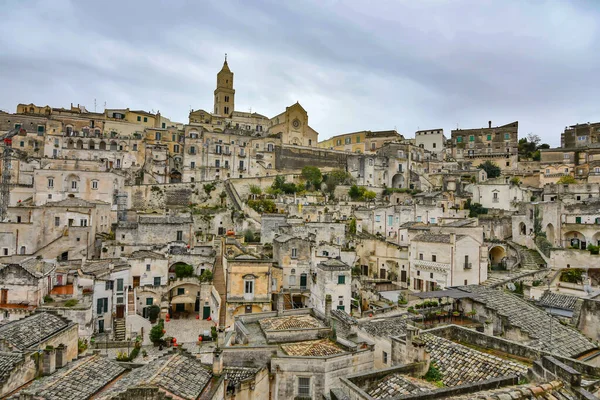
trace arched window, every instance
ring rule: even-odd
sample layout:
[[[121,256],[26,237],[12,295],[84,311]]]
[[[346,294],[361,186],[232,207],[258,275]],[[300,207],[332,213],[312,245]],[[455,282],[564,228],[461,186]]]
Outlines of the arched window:
[[[26,253],[26,248],[25,246],[21,246],[20,249],[20,253],[21,255],[25,255]]]
[[[103,141],[101,141],[99,145],[99,150],[106,150],[106,143]]]
[[[110,150],[112,151],[116,151],[118,148],[117,143],[115,141],[111,141],[110,144]]]

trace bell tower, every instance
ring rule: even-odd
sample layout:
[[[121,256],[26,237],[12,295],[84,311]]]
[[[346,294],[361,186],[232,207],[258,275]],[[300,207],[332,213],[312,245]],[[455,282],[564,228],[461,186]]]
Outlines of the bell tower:
[[[233,77],[234,75],[228,67],[227,58],[227,54],[225,54],[225,60],[222,68],[217,75],[217,85],[214,94],[214,114],[221,116],[229,116],[234,110],[234,104],[235,91],[233,88]]]

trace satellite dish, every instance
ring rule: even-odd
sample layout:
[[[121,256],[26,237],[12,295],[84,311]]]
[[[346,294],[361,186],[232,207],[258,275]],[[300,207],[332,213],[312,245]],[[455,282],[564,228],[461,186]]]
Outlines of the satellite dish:
[[[507,284],[507,288],[511,291],[515,291],[516,289],[516,287],[514,283],[510,282]]]

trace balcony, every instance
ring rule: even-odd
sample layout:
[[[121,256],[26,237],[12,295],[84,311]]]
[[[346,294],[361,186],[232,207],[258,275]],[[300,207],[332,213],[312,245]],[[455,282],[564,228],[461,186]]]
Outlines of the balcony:
[[[493,198],[492,201],[494,203],[499,203],[499,198]]]
[[[472,263],[464,263],[463,265],[464,269],[472,269]]]
[[[417,268],[424,270],[435,272],[447,272],[451,269],[451,265],[448,263],[443,263],[431,261],[421,260],[413,260],[413,265]]]
[[[247,157],[246,156],[246,155],[245,153],[241,153],[241,151],[238,155],[238,157],[243,158]]]

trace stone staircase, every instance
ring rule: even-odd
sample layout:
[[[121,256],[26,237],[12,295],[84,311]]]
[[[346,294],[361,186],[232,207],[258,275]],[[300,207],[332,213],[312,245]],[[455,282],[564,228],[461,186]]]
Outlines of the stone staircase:
[[[131,291],[128,291],[128,315],[134,315],[136,314],[135,307],[135,294],[133,290],[129,290]]]
[[[219,251],[215,261],[215,266],[213,272],[213,285],[216,291],[219,293],[221,301],[221,306],[219,312],[219,326],[224,328],[226,317],[226,285],[224,272],[222,264],[222,255]]]
[[[527,248],[523,246],[517,244],[509,240],[508,243],[511,247],[517,251],[521,269],[526,270],[533,270],[543,268],[545,268],[546,264],[545,260],[542,257],[537,250]]]
[[[126,325],[125,320],[124,318],[114,319],[114,340],[117,341],[124,341],[126,338]]]
[[[521,254],[521,267],[524,269],[538,269],[543,268],[547,265],[545,261],[538,252],[537,250],[529,249],[525,249]]]

